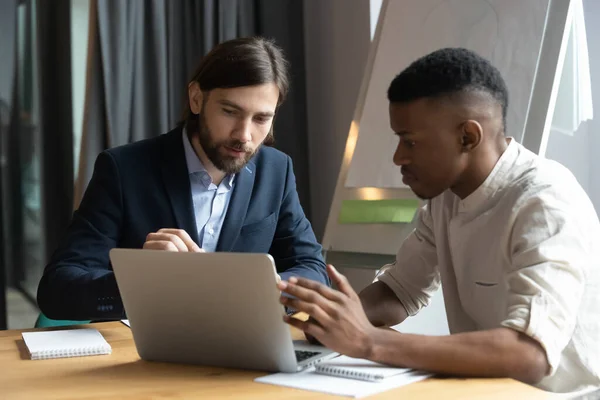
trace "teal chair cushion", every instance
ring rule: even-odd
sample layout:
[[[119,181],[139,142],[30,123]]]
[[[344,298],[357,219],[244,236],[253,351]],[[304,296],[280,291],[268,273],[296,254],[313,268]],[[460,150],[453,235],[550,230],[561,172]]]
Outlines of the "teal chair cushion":
[[[35,323],[35,328],[40,328],[53,327],[73,325],[86,324],[90,323],[91,321],[64,320],[54,320],[47,317],[42,313],[40,313]]]

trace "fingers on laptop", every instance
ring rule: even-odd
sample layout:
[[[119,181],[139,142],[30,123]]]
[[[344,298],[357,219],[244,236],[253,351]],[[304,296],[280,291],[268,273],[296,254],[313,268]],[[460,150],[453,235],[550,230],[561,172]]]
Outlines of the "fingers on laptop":
[[[313,336],[323,332],[330,324],[340,320],[347,311],[349,305],[360,301],[356,293],[349,283],[346,277],[338,272],[332,265],[327,265],[327,271],[334,284],[338,287],[339,291],[315,281],[298,277],[291,277],[288,281],[279,283],[280,290],[294,297],[281,296],[280,300],[282,304],[307,314],[311,317],[305,323],[300,323],[295,319],[285,318],[287,322]]]
[[[307,340],[309,343],[314,345],[318,345],[322,346],[322,343],[317,339],[313,336],[307,333],[305,333],[305,336]]]
[[[331,288],[316,281],[299,277],[290,277],[288,282],[283,282],[278,286],[283,290],[295,296],[295,292],[298,291],[302,294],[307,294],[310,298],[307,300],[313,300],[309,292],[316,292],[325,298],[332,301],[339,302],[343,301],[346,296],[346,294]],[[284,287],[282,288],[282,283]]]
[[[313,318],[313,321],[318,321],[319,324],[326,325],[332,322],[333,317],[337,314],[335,303],[328,300],[311,302],[306,301],[295,298],[290,298],[282,295],[281,299],[281,303],[290,308],[307,314]],[[308,323],[312,323],[312,321],[307,321]]]
[[[358,294],[356,292],[352,287],[346,277],[337,271],[333,265],[327,264],[327,270],[328,274],[333,283],[337,286],[340,291],[346,295],[351,298],[358,298]]]
[[[312,344],[318,345],[322,345],[322,343],[317,339],[313,336],[305,332],[305,335],[308,342]],[[311,317],[309,317],[307,321],[311,323],[319,325],[318,321]]]
[[[286,306],[305,313],[311,317],[304,326],[312,325],[317,322],[325,327],[340,317],[340,304],[343,304],[345,295],[316,282],[300,278],[291,280],[280,287],[285,287],[281,290],[294,297],[280,296],[280,302]],[[286,321],[290,322],[288,318]]]
[[[143,249],[156,250],[168,251],[173,252],[179,252],[179,250],[175,244],[169,241],[152,240],[148,240],[143,244]]]
[[[292,316],[285,316],[284,318],[287,323],[293,326],[302,331],[304,331],[306,336],[309,341],[311,340],[310,337],[314,341],[313,344],[321,344],[315,337],[322,336],[325,332],[322,326],[313,319],[311,319],[304,321],[296,318]]]
[[[180,229],[161,229],[157,232],[154,232],[147,235],[143,248],[146,249],[151,249],[178,252],[204,252],[191,238],[187,232]]]

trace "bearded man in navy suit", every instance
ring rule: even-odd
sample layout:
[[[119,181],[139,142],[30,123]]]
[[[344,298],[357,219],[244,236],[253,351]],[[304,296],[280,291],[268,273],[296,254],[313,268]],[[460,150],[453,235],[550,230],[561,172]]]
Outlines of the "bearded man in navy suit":
[[[178,128],[160,136],[104,151],[97,157],[92,178],[65,237],[46,267],[38,289],[38,303],[45,316],[54,319],[85,320],[104,320],[124,318],[125,314],[109,258],[109,250],[116,247],[156,249],[170,251],[203,251],[268,253],[272,255],[281,279],[299,276],[330,285],[320,247],[299,202],[291,158],[266,144],[273,140],[273,120],[288,91],[287,63],[281,50],[271,41],[261,38],[241,38],[222,43],[211,50],[202,60],[188,86],[188,107]],[[170,273],[165,265],[165,276]]]

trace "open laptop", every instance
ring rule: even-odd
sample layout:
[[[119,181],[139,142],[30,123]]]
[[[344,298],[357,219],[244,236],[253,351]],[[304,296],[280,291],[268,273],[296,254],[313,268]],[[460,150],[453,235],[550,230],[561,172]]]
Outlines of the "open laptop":
[[[289,326],[282,320],[286,310],[279,301],[280,293],[276,286],[276,271],[273,258],[267,254],[235,253],[183,253],[136,249],[112,249],[109,255],[138,353],[143,360],[184,363],[279,372],[296,372],[337,355],[323,346],[312,345],[305,341],[293,341]]]

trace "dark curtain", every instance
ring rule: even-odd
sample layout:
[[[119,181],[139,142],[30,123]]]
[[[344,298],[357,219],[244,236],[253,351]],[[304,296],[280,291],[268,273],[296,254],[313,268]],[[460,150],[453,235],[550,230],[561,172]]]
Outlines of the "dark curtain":
[[[72,215],[74,167],[73,162],[73,140],[71,74],[70,19],[70,0],[55,0],[51,2],[38,0],[36,8],[37,40],[40,116],[39,137],[41,161],[41,187],[44,247],[46,258],[43,263],[49,258],[66,231]]]
[[[90,33],[85,107],[78,178],[76,188],[75,207],[79,201],[91,176],[96,155],[104,149],[159,135],[175,127],[186,98],[186,84],[200,58],[216,44],[239,36],[262,35],[273,38],[281,45],[292,63],[292,90],[288,100],[282,107],[275,124],[276,146],[293,157],[301,201],[308,215],[308,183],[306,117],[302,20],[302,3],[294,0],[126,0],[114,1],[92,0],[90,7]]]
[[[6,292],[7,278],[7,264],[6,254],[9,246],[6,240],[10,232],[6,228],[5,222],[10,216],[7,209],[6,166],[6,160],[8,156],[7,146],[9,142],[10,124],[12,112],[12,101],[14,94],[16,51],[16,26],[17,0],[0,0],[0,331],[7,328]]]
[[[185,85],[191,70],[199,58],[211,44],[215,25],[212,16],[218,13],[211,2],[154,0],[150,1],[112,1],[92,0],[90,6],[90,38],[88,48],[88,67],[80,159],[75,202],[78,203],[91,176],[96,155],[104,149],[159,135],[166,132],[175,125],[180,113]],[[199,23],[206,18],[210,24]],[[209,30],[210,36],[204,31]]]
[[[304,46],[303,2],[294,0],[264,0],[255,2],[256,18],[257,23],[256,28],[257,33],[264,36],[274,38],[283,49],[291,65],[291,90],[286,101],[281,107],[278,113],[274,128],[275,140],[275,147],[289,155],[293,159],[299,197],[305,212],[310,220],[311,216],[309,184],[307,113],[305,57]]]

